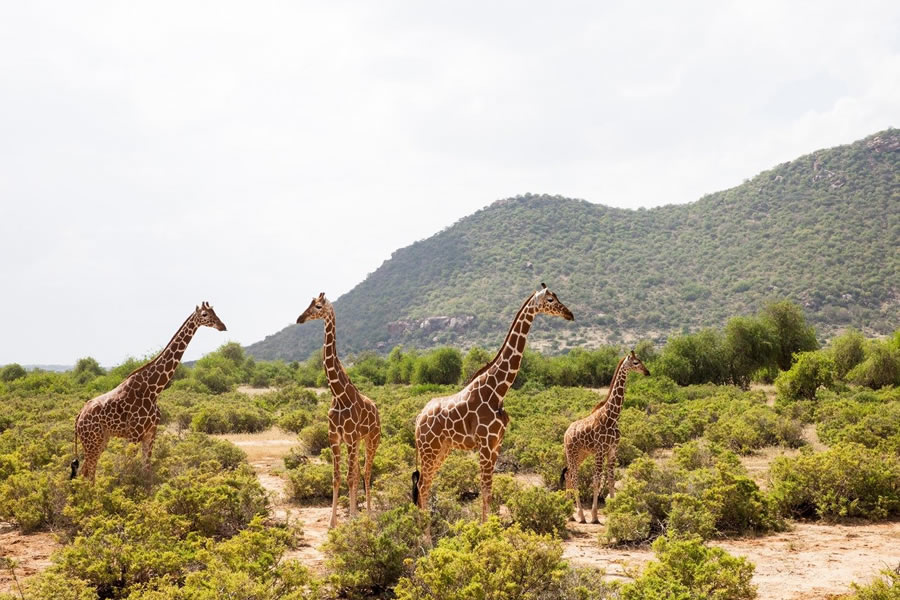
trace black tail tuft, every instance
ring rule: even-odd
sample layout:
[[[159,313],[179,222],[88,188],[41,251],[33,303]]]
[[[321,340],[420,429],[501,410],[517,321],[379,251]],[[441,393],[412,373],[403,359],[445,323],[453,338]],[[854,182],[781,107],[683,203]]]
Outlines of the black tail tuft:
[[[560,488],[564,490],[566,489],[566,486],[565,477],[568,470],[568,467],[564,467],[561,472],[559,482]]]
[[[420,472],[417,470],[412,473],[412,500],[413,504],[418,505],[419,497],[419,491],[418,484],[420,477]]]
[[[76,477],[79,465],[79,461],[76,457],[71,463],[71,470],[70,479],[74,479]]]

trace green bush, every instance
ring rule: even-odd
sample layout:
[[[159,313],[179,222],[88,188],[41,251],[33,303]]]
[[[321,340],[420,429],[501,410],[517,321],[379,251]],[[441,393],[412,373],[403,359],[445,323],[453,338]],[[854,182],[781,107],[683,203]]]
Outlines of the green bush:
[[[605,536],[608,541],[616,543],[638,543],[657,536],[668,530],[680,536],[695,534],[705,538],[726,534],[731,535],[772,530],[781,526],[771,502],[760,491],[757,485],[750,479],[734,454],[717,446],[704,443],[690,442],[676,449],[672,459],[659,465],[649,458],[638,459],[626,471],[621,490],[607,502],[608,525]]]
[[[196,411],[191,421],[191,430],[211,434],[236,433],[252,433],[264,430],[271,426],[272,418],[270,414],[258,407],[248,403],[249,397],[239,394],[232,401],[224,402],[224,396],[218,399],[215,404],[205,404]]]
[[[322,548],[328,558],[327,565],[332,574],[329,581],[342,598],[361,599],[377,596],[389,591],[406,570],[405,561],[421,555],[424,548],[424,538],[418,509],[409,504],[379,515],[374,521],[368,514],[340,525],[329,532],[328,540]]]
[[[232,536],[248,525],[253,518],[267,514],[267,501],[265,492],[249,465],[244,465],[238,469],[215,474],[198,471],[189,471],[164,483],[156,494],[156,498],[170,514],[182,516],[188,520],[190,530],[207,537],[223,538]]]
[[[853,595],[848,598],[848,600],[900,600],[900,573],[896,570],[890,570],[886,569],[882,571],[880,576],[875,578],[870,582],[864,585],[853,583],[852,586],[854,591]]]
[[[795,363],[788,370],[781,373],[775,380],[776,389],[780,399],[785,400],[815,400],[818,388],[823,387],[832,387],[836,371],[834,361],[828,352],[820,351],[811,351],[798,354],[795,358]]]
[[[887,453],[867,448],[859,444],[849,443],[839,445],[822,452],[802,454],[793,458],[779,457],[772,463],[770,474],[772,483],[770,493],[780,513],[791,517],[838,519],[850,517],[862,517],[872,519],[885,519],[900,514],[900,457],[895,453]]]
[[[551,593],[558,590],[569,569],[562,559],[562,546],[552,538],[525,531],[515,525],[505,530],[493,516],[486,524],[462,523],[454,527],[451,533],[440,540],[434,549],[416,562],[415,570],[410,576],[401,578],[395,589],[398,600],[444,600],[454,598],[488,598],[500,600],[552,598]]]
[[[412,377],[412,384],[458,384],[462,371],[462,358],[459,351],[455,349],[445,347],[436,349],[420,358],[416,362]]]
[[[9,382],[26,377],[27,373],[23,367],[17,363],[11,363],[0,368],[0,381]]]
[[[682,539],[669,539],[662,536],[652,544],[657,559],[651,562],[634,582],[623,587],[621,595],[622,600],[674,599],[685,600],[751,600],[757,597],[756,588],[751,582],[754,566],[745,559],[731,556],[722,549],[705,546],[700,538]]]
[[[566,524],[573,512],[573,501],[566,496],[565,492],[559,491],[553,492],[537,486],[531,486],[512,494],[506,502],[513,520],[524,529],[540,534],[548,534],[567,538]]]
[[[330,448],[328,424],[327,422],[317,421],[303,428],[299,434],[299,438],[305,453],[309,456],[318,456],[323,449]]]
[[[857,330],[853,329],[849,329],[841,335],[832,339],[829,350],[831,352],[835,365],[835,371],[837,378],[843,379],[857,365],[865,359],[865,347],[866,341],[864,336]]]
[[[332,499],[332,490],[333,468],[331,464],[309,463],[311,464],[301,464],[294,468],[289,470],[287,474],[288,480],[288,490],[291,499],[302,504],[309,504]]]
[[[480,469],[478,460],[473,452],[453,451],[447,458],[442,465],[435,479],[435,494],[445,493],[458,500],[469,500],[478,496],[480,492]]]
[[[278,420],[278,425],[281,429],[298,434],[311,423],[312,419],[310,412],[306,409],[295,409],[281,416]]]
[[[868,343],[865,354],[865,359],[851,370],[846,377],[851,382],[874,389],[878,389],[887,386],[895,385],[900,386],[900,348],[890,341],[883,341],[873,340]]]

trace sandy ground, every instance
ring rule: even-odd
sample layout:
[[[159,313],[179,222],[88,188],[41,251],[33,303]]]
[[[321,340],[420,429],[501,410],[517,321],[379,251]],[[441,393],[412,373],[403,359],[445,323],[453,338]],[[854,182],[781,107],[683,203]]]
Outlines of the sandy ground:
[[[4,562],[0,562],[0,593],[18,593],[16,589],[15,578],[21,583],[24,578],[34,574],[48,567],[51,563],[49,556],[60,547],[53,533],[40,533],[23,535],[11,525],[7,523],[0,522],[0,559],[10,559],[15,562],[14,573]]]

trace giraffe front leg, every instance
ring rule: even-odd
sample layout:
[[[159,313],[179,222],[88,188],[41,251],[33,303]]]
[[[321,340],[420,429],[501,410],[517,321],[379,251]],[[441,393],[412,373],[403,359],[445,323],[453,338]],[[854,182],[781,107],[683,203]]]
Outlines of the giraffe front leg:
[[[492,489],[492,479],[494,468],[498,455],[497,451],[492,451],[488,448],[483,448],[480,452],[481,489],[482,503],[482,514],[481,521],[486,523],[490,509],[490,505]]]
[[[371,492],[370,487],[371,473],[375,454],[380,441],[380,435],[376,434],[366,441],[366,453],[364,469],[364,485],[366,497],[366,509],[367,513],[371,513]]]
[[[141,439],[143,460],[144,468],[147,474],[151,474],[151,464],[152,450],[156,434],[156,428],[154,427],[145,433]]]
[[[576,456],[569,456],[567,459],[567,473],[568,487],[573,490],[578,516],[578,521],[582,523],[586,523],[582,506],[579,485],[579,470],[581,462]]]
[[[593,496],[591,513],[592,511],[592,523],[596,524],[600,522],[597,515],[598,498],[600,491],[604,487],[603,472],[603,462],[604,456],[602,452],[598,452],[595,456],[595,464],[592,479],[592,488]]]
[[[606,459],[606,471],[605,486],[608,486],[609,490],[608,494],[610,499],[614,497],[615,493],[615,468],[617,460],[617,444],[613,444],[607,454]]]
[[[359,441],[357,439],[348,445],[348,477],[349,499],[349,515],[351,519],[355,517],[357,512],[357,490],[359,478],[359,470],[358,455]]]
[[[340,466],[340,462],[341,448],[340,441],[336,436],[330,437],[330,442],[333,458],[333,493],[332,510],[329,528],[334,528],[337,523],[337,509],[341,479]]]

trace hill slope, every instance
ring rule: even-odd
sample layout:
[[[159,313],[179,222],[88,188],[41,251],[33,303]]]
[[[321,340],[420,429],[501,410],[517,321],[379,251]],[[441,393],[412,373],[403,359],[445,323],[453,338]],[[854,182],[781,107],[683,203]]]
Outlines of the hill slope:
[[[819,151],[764,172],[735,188],[708,195],[693,203],[632,211],[554,196],[527,195],[496,202],[435,235],[397,251],[361,283],[336,301],[341,352],[385,351],[400,343],[410,346],[499,344],[522,299],[544,280],[577,315],[574,324],[540,317],[529,340],[532,345],[552,351],[585,344],[655,338],[708,326],[720,326],[732,315],[755,313],[769,297],[787,297],[803,305],[821,338],[851,324],[871,334],[888,332],[900,326],[900,130],[890,129],[849,145]],[[321,345],[321,323],[289,327],[247,348],[260,359],[302,359]]]

